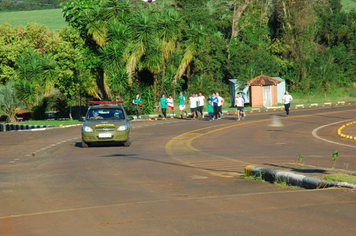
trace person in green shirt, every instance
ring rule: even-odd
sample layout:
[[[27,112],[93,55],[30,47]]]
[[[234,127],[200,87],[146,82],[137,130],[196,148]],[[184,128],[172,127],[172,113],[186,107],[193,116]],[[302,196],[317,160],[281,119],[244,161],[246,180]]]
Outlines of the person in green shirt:
[[[187,112],[185,108],[185,100],[186,100],[183,94],[183,92],[180,92],[179,97],[179,106],[180,114],[180,118],[183,119],[183,112],[185,112],[187,117],[187,113]]]
[[[212,121],[214,116],[214,106],[210,98],[208,98],[208,102],[207,105],[208,109],[209,121]]]
[[[160,105],[163,116],[163,120],[166,120],[166,111],[168,106],[167,105],[167,97],[166,99],[165,94],[162,94],[162,97],[160,98],[159,105]]]
[[[141,99],[140,94],[137,94],[135,98],[132,102],[134,105],[136,112],[137,119],[138,119],[142,118],[140,116],[140,107],[142,106],[142,102]]]

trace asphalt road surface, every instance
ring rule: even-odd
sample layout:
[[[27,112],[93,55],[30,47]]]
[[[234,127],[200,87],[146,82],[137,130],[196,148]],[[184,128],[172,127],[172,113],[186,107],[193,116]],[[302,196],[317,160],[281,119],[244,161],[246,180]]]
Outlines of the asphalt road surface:
[[[299,153],[305,155],[305,164],[332,168],[331,154],[336,150],[340,153],[336,167],[356,171],[356,142],[342,139],[336,135],[337,128],[355,117],[356,106],[351,105],[291,110],[290,117],[285,117],[282,110],[249,113],[245,120],[238,122],[233,115],[226,115],[217,121],[167,119],[167,121],[145,121],[133,122],[132,143],[131,147],[112,145],[97,145],[85,149],[81,148],[79,127],[49,130],[0,133],[0,236],[29,235],[83,235],[87,236],[110,235],[282,235],[356,235],[356,191],[345,189],[306,190],[299,188],[284,188],[271,184],[241,178],[245,165],[271,163],[278,165],[296,160]],[[278,119],[281,126],[269,126]]]

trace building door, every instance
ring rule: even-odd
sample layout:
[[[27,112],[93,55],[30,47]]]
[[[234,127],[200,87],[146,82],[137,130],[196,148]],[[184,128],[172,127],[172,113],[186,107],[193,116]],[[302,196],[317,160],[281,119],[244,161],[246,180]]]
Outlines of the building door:
[[[263,86],[263,106],[266,107],[271,107],[272,105],[271,89],[271,86]]]

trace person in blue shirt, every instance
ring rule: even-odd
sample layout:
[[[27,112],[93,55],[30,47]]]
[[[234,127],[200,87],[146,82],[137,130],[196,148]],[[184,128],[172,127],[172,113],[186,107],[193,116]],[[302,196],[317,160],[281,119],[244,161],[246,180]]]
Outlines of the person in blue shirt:
[[[163,116],[163,120],[166,120],[166,111],[168,106],[167,105],[167,97],[166,99],[165,94],[162,94],[162,97],[160,98],[159,105],[160,105]]]
[[[219,114],[218,105],[219,101],[218,97],[217,97],[215,92],[213,91],[210,99],[211,99],[212,104],[213,102],[214,110],[214,115],[215,119],[218,119],[218,112]]]

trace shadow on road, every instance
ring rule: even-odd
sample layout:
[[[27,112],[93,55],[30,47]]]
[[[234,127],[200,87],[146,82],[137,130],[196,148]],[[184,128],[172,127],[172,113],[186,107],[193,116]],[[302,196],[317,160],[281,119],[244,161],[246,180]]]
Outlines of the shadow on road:
[[[320,169],[314,168],[316,169],[309,169],[311,168],[301,166],[301,168],[298,168],[284,165],[280,165],[274,164],[264,163],[265,166],[269,166],[286,170],[289,170],[294,172],[303,173],[318,173],[322,174],[328,172],[324,169]]]
[[[115,146],[124,146],[124,144],[119,142],[108,142],[106,143],[94,143],[90,144],[90,148],[94,147],[98,148],[102,147]],[[82,143],[80,142],[76,142],[74,146],[80,148],[82,148]]]
[[[130,156],[128,155],[122,155],[125,157],[131,159],[146,161],[153,162],[166,165],[170,165],[182,167],[195,169],[199,170],[203,170],[219,172],[229,172],[234,173],[232,172],[238,173],[242,173],[242,172],[227,170],[217,169],[211,168],[207,168],[194,166],[177,163],[164,161],[155,160],[141,157]],[[106,157],[115,156],[119,156],[122,154],[116,154],[112,155]]]

